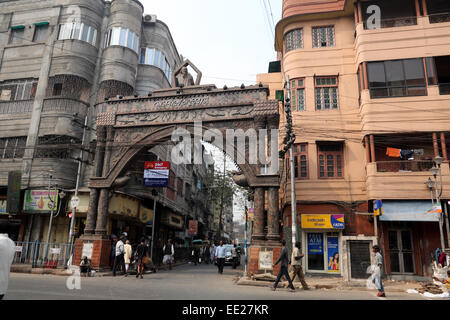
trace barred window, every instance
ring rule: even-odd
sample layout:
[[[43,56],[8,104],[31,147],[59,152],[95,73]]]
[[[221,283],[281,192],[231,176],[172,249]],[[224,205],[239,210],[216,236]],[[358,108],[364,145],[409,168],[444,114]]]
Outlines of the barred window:
[[[304,111],[305,109],[305,94],[304,79],[296,79],[291,81],[291,100],[292,110],[295,111]]]
[[[320,110],[337,109],[339,108],[338,95],[338,82],[337,77],[321,77],[315,79],[316,110]]]
[[[287,52],[298,49],[302,49],[303,47],[303,29],[297,29],[287,33],[285,36],[285,52]]]
[[[300,179],[308,179],[309,177],[308,160],[307,143],[300,144],[293,144],[294,162],[294,177]],[[286,171],[288,176],[290,176],[290,159],[288,154],[286,158],[286,166],[287,170]]]
[[[47,135],[38,138],[38,143],[35,158],[41,158],[72,159],[73,152],[78,150],[73,146],[81,143],[79,139],[73,138],[68,136]]]
[[[12,137],[10,138],[1,138],[0,141],[0,159],[19,159],[23,158],[25,150],[26,143],[27,137]]]
[[[0,101],[6,101],[25,100],[34,99],[36,91],[38,81],[34,79],[26,79],[22,80],[16,80],[10,81],[0,82]]]
[[[341,143],[339,144],[322,144],[318,145],[319,169],[319,178],[343,178],[343,144]]]
[[[326,27],[315,27],[312,29],[313,37],[313,47],[316,48],[327,47],[331,47],[335,46],[335,37],[334,28],[333,26],[330,26]]]

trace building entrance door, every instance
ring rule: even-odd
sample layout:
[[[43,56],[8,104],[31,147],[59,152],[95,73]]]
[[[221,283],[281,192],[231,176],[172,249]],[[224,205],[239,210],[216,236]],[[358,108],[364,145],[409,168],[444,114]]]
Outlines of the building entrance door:
[[[390,260],[391,273],[407,273],[411,274],[415,273],[414,262],[412,235],[410,230],[400,229],[402,230],[389,230],[388,235],[389,252]]]

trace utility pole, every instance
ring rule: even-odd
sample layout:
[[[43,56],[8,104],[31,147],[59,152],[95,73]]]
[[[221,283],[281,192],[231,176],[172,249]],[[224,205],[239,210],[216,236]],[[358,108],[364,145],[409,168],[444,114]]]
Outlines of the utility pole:
[[[87,124],[88,124],[88,112],[85,117],[81,145],[80,158],[78,161],[78,167],[77,174],[75,191],[74,198],[77,199],[78,197],[79,184],[80,182],[82,165],[83,161],[83,149],[85,140]],[[72,214],[69,232],[68,244],[72,246],[73,240],[73,231],[76,212],[77,206],[73,206],[72,210]]]
[[[291,204],[292,226],[292,248],[295,248],[295,244],[298,238],[297,233],[297,225],[296,204],[295,181],[294,157],[293,148],[294,148],[294,144],[292,144],[290,148],[290,165],[291,193]],[[290,79],[288,75],[287,78],[287,104],[289,104],[289,109],[290,107]]]
[[[245,206],[245,224],[244,228],[245,240],[245,266],[244,275],[247,276],[247,270],[248,260],[247,243],[247,233],[248,215],[248,208],[249,207]]]
[[[152,261],[153,265],[154,263],[154,259],[153,254],[154,250],[155,236],[156,218],[156,214],[157,198],[157,192],[155,189],[154,192],[152,190],[153,199],[154,203],[153,204],[153,212],[152,231],[152,236],[151,243],[150,254]],[[158,155],[157,157],[157,161],[161,160],[160,159]]]
[[[224,161],[223,178],[222,182],[221,199],[221,203],[219,221],[219,241],[222,240],[222,230],[223,226],[222,221],[223,212],[224,204],[224,197],[225,183],[225,179],[226,161],[226,155],[224,152],[223,157],[224,155]]]
[[[51,213],[49,219],[49,224],[46,241],[46,248],[45,261],[49,260],[48,259],[49,244],[51,231],[52,228],[53,214],[56,201],[55,202],[57,195],[57,188],[56,191],[55,199],[52,199],[51,196],[51,183],[52,175],[49,175],[49,181],[48,192],[49,204],[51,211]]]

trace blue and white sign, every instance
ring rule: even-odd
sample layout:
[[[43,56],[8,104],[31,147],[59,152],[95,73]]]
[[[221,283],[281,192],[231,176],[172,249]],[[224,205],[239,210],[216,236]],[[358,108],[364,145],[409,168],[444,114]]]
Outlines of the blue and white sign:
[[[317,255],[322,255],[324,252],[323,243],[324,245],[323,237],[324,237],[323,233],[308,233],[307,241],[308,249],[308,254]]]
[[[144,186],[149,187],[166,187],[168,186],[170,167],[170,162],[145,162],[144,177]]]

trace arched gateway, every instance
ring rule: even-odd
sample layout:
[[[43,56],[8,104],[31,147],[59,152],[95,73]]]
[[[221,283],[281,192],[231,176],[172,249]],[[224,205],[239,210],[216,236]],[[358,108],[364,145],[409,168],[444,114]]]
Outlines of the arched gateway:
[[[253,273],[257,273],[260,264],[258,251],[266,252],[264,260],[269,258],[274,250],[279,252],[279,234],[278,201],[279,179],[278,163],[275,170],[263,170],[264,165],[261,161],[253,162],[249,161],[250,141],[245,142],[245,150],[240,149],[234,138],[226,140],[229,129],[241,129],[246,133],[250,129],[267,133],[267,137],[257,136],[267,148],[265,154],[271,153],[270,145],[272,130],[279,127],[279,105],[277,101],[268,100],[269,89],[261,85],[255,86],[217,89],[214,85],[196,86],[158,90],[147,96],[120,97],[106,101],[97,105],[97,143],[95,157],[94,175],[89,181],[90,200],[85,233],[77,242],[74,257],[74,265],[79,261],[83,250],[92,250],[92,265],[99,269],[108,265],[110,246],[106,233],[109,194],[115,186],[126,180],[125,168],[128,162],[144,148],[148,148],[171,140],[175,130],[180,129],[191,134],[193,138],[207,140],[203,135],[212,130],[217,133],[221,133],[224,138],[222,150],[228,154],[232,159],[236,159],[236,154],[244,157],[244,161],[238,164],[242,174],[236,180],[249,186],[254,195],[255,213],[249,269]],[[267,230],[265,226],[265,212],[266,194],[268,207],[267,214]],[[278,146],[277,142],[273,151],[277,155],[273,158],[278,162]]]

